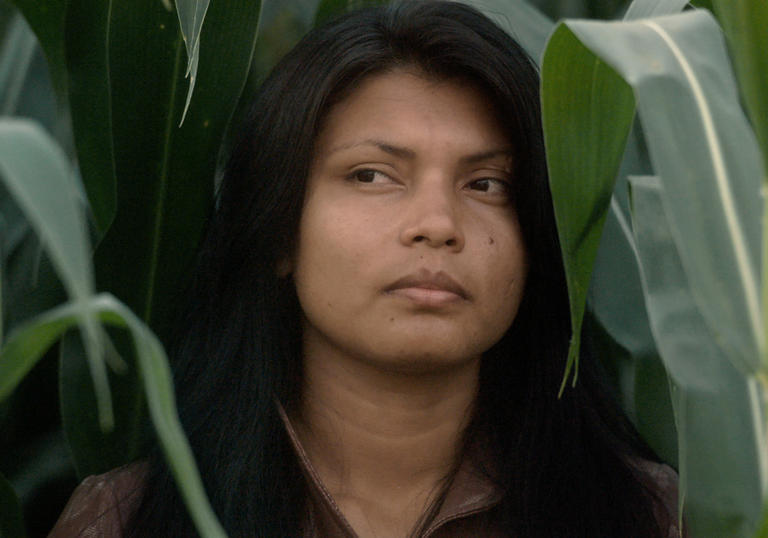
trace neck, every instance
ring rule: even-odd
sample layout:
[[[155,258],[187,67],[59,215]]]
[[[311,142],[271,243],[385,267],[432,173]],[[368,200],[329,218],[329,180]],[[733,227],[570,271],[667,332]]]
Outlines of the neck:
[[[304,383],[301,406],[295,419],[297,432],[317,473],[354,528],[372,535],[377,521],[390,530],[394,524],[408,531],[440,492],[444,480],[450,476],[459,455],[463,432],[470,418],[478,384],[479,358],[444,371],[418,374],[384,370],[361,361],[315,355],[304,358]]]

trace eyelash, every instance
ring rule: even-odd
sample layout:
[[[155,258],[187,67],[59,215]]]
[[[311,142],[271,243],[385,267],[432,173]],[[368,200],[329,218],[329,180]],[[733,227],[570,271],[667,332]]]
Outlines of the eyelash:
[[[510,182],[504,179],[492,177],[487,177],[485,178],[480,178],[469,182],[466,186],[470,187],[479,183],[483,182],[487,182],[490,184],[495,184],[499,186],[502,192],[499,194],[503,194],[510,197],[512,188]],[[479,192],[490,192],[487,190],[482,190]],[[470,190],[476,190],[475,188]]]
[[[483,177],[471,181],[467,183],[467,187],[474,191],[484,193],[489,193],[490,189],[490,184],[488,190],[472,189],[471,187],[482,182],[498,185],[501,192],[490,192],[490,195],[502,195],[510,198],[512,194],[512,187],[510,182],[504,179],[495,177]],[[382,171],[370,168],[363,168],[351,172],[347,177],[348,180],[368,184],[374,184],[376,175],[382,176],[390,181],[393,181],[391,177]],[[368,175],[372,175],[371,181],[360,181],[363,174]]]
[[[360,169],[354,171],[348,175],[346,179],[358,181],[361,183],[365,183],[370,184],[375,182],[373,181],[360,181],[361,174],[382,175],[388,179],[392,179],[387,174],[375,169],[366,168]]]

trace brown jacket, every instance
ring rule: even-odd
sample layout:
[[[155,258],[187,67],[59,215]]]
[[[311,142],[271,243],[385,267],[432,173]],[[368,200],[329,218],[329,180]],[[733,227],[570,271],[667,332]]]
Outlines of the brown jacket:
[[[75,491],[48,538],[98,537],[122,538],[126,521],[139,502],[145,481],[146,463],[137,463],[113,470],[103,475],[88,477]],[[482,474],[476,471],[475,464],[478,460],[478,454],[470,449],[449,486],[435,517],[415,534],[418,538],[499,537],[503,535],[493,526],[492,509],[501,499],[501,494],[492,482]],[[284,416],[287,429],[310,487],[309,507],[302,533],[303,537],[353,538],[357,536],[320,480],[312,466],[289,421]],[[669,466],[644,461],[640,466],[650,481],[656,484],[670,514],[677,514],[677,476]],[[675,525],[669,525],[668,538],[676,538],[681,535]]]

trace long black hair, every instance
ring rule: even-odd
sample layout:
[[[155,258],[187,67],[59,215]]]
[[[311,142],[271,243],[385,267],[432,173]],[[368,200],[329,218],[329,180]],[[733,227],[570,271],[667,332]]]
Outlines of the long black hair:
[[[529,273],[522,303],[510,331],[482,357],[477,413],[467,433],[486,439],[495,464],[487,473],[505,494],[495,511],[499,524],[510,536],[541,538],[551,536],[662,536],[655,517],[656,497],[634,463],[654,458],[603,388],[590,358],[583,354],[579,384],[558,397],[570,335],[568,299],[548,184],[539,114],[538,74],[533,63],[513,39],[478,11],[457,2],[428,1],[399,3],[351,12],[323,27],[313,30],[280,62],[260,88],[226,168],[172,354],[179,410],[213,506],[230,536],[286,537],[298,535],[307,489],[274,402],[291,407],[299,395],[302,371],[300,309],[291,280],[278,275],[277,267],[293,250],[315,139],[330,108],[355,89],[363,78],[402,67],[415,69],[437,80],[468,80],[488,96],[515,149],[515,203],[528,254]],[[195,532],[162,457],[155,453],[143,499],[128,529],[132,535],[195,536]]]

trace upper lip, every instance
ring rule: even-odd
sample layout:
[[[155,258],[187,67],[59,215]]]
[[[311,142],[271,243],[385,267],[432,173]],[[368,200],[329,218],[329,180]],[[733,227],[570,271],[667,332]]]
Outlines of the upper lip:
[[[426,270],[420,270],[418,272],[404,276],[391,284],[384,289],[385,292],[406,288],[418,288],[448,291],[454,293],[464,299],[469,299],[470,295],[461,285],[448,274],[443,271],[433,272]]]

